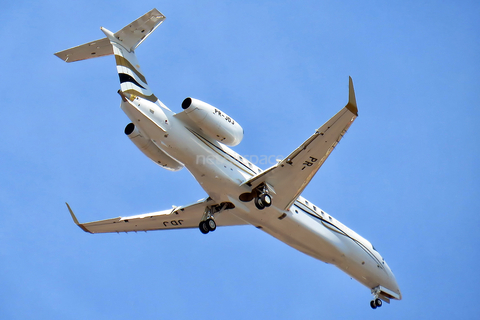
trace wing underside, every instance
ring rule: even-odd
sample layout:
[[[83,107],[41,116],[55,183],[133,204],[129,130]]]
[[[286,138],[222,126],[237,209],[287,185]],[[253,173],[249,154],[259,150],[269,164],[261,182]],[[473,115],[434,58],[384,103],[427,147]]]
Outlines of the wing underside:
[[[191,205],[180,207],[175,207],[169,210],[160,211],[151,213],[125,217],[121,217],[85,223],[79,223],[68,203],[67,206],[74,221],[80,228],[86,232],[93,233],[111,233],[148,231],[174,229],[197,228],[203,216],[207,206],[211,206],[215,204],[210,198],[199,201]],[[248,224],[233,213],[234,209],[229,209],[216,214],[215,219],[217,226],[227,226],[244,225]]]

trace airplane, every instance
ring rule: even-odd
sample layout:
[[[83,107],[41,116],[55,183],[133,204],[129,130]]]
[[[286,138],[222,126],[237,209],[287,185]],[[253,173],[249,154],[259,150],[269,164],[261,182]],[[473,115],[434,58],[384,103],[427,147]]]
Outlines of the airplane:
[[[242,141],[244,132],[239,123],[219,109],[203,101],[190,97],[186,98],[181,105],[183,111],[175,113],[162,103],[152,92],[136,58],[135,50],[166,18],[157,9],[153,9],[119,31],[114,33],[102,27],[104,38],[55,53],[62,61],[72,62],[114,54],[120,85],[121,108],[131,121],[125,128],[125,134],[144,154],[158,165],[168,170],[177,171],[186,167],[209,196],[194,203],[156,212],[85,223],[79,223],[68,202],[67,207],[76,225],[88,233],[113,233],[192,228],[199,228],[203,235],[215,231],[218,226],[252,225],[292,247],[314,258],[335,266],[371,290],[373,297],[369,304],[373,309],[382,306],[382,301],[401,300],[402,296],[395,277],[387,263],[371,243],[311,202],[300,195],[358,116],[358,111],[352,79],[349,76],[349,96],[347,105],[320,127],[304,142],[286,157],[264,171],[231,149]]]

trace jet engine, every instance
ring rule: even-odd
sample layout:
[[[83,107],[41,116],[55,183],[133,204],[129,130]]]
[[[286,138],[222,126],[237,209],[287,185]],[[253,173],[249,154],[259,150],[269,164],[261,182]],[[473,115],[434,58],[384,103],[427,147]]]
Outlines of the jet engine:
[[[229,146],[236,146],[243,140],[243,128],[232,118],[218,109],[202,101],[188,97],[183,101],[182,106],[186,115],[195,123],[205,136],[211,138]]]
[[[149,158],[157,164],[162,167],[168,170],[173,171],[177,171],[183,168],[184,165],[173,158],[162,150],[155,144],[149,139],[144,136],[133,123],[129,123],[125,128],[125,133],[134,144]]]

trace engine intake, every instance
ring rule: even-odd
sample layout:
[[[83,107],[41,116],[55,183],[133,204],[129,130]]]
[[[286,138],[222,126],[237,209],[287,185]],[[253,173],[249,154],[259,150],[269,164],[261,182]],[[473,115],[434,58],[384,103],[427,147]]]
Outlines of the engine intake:
[[[173,171],[177,171],[183,168],[183,164],[179,162],[166,153],[162,150],[155,144],[149,139],[143,135],[133,123],[129,123],[125,128],[124,132],[129,138],[144,154],[158,165],[168,170]]]

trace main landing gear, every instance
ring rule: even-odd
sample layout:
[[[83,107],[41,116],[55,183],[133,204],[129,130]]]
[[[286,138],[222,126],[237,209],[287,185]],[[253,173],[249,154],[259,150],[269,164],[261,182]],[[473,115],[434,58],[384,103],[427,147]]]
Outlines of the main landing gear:
[[[254,202],[257,209],[262,210],[267,207],[271,206],[272,202],[272,198],[269,194],[269,190],[267,186],[264,184],[262,184],[256,188],[252,193],[255,195]]]
[[[208,220],[202,221],[200,222],[199,227],[200,231],[204,234],[206,234],[212,231],[215,231],[216,229],[216,224],[212,217],[207,219]]]
[[[213,207],[208,206],[206,207],[203,215],[201,220],[199,224],[199,229],[203,234],[207,234],[216,230],[217,225],[214,219],[214,214],[218,214],[222,212],[224,210],[229,208],[231,209],[233,205],[229,207],[228,203],[221,203],[223,204],[212,206]]]
[[[265,183],[263,183],[258,186],[254,188],[251,192],[247,192],[240,194],[239,199],[244,202],[249,202],[253,200],[255,205],[257,209],[262,210],[267,207],[270,207],[272,203],[272,198],[269,194],[271,190],[274,194],[275,192],[271,186]]]
[[[262,210],[266,207],[267,207],[271,206],[272,202],[271,196],[268,194],[266,193],[262,193],[256,196],[254,200],[257,209]]]

